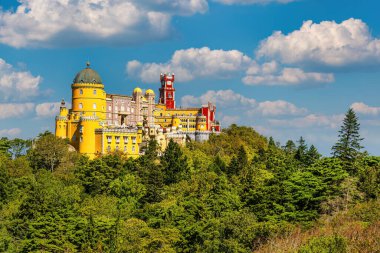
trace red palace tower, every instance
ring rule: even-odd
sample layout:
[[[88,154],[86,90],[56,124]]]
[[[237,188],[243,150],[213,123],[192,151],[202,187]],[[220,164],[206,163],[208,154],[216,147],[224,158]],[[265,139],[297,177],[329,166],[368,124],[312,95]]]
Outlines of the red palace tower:
[[[159,104],[165,104],[167,109],[174,109],[176,108],[175,101],[175,89],[173,85],[175,79],[174,74],[162,74],[161,72],[160,78],[161,84],[161,88],[158,90],[160,91]]]

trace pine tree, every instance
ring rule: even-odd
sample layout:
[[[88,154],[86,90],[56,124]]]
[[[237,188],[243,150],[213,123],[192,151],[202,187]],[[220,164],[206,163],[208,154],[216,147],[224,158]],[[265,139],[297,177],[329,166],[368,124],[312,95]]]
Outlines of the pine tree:
[[[268,146],[269,148],[273,148],[276,147],[276,144],[272,136],[269,138]]]
[[[306,159],[307,157],[306,161],[307,165],[311,165],[312,164],[316,161],[321,157],[321,155],[315,147],[314,145],[311,145],[309,149],[306,154]]]
[[[359,133],[360,125],[357,117],[353,109],[351,107],[345,115],[341,128],[339,132],[339,139],[337,143],[332,147],[332,155],[337,158],[341,159],[343,162],[351,164],[355,161],[355,159],[360,155],[360,151],[363,147],[359,143],[364,139],[361,138]]]
[[[186,177],[188,172],[188,166],[187,157],[183,155],[181,148],[178,143],[174,142],[171,138],[165,151],[161,157],[161,163],[163,167],[165,176],[165,184],[170,184],[178,182]]]
[[[299,140],[298,141],[299,144],[296,151],[295,158],[302,163],[305,163],[307,159],[306,154],[307,150],[307,146],[305,142],[305,141],[302,136],[301,136]]]
[[[283,151],[284,149],[285,153],[289,154],[293,154],[296,150],[296,146],[294,142],[292,140],[288,140],[285,145],[284,147],[283,145]]]

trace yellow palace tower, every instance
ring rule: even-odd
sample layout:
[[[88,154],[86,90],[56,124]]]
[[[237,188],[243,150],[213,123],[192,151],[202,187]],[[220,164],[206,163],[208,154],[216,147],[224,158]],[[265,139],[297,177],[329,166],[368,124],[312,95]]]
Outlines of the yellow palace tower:
[[[95,129],[101,128],[106,115],[106,95],[102,81],[98,73],[90,68],[90,64],[87,62],[87,67],[77,74],[71,86],[72,90],[72,110],[67,110],[64,100],[61,102],[60,113],[56,118],[56,136],[69,139],[71,145],[81,153],[93,158],[96,152],[95,133]]]
[[[129,127],[113,125],[108,124],[106,119],[107,113],[107,97],[102,80],[97,72],[90,68],[90,64],[87,62],[87,67],[79,72],[75,77],[71,86],[72,90],[72,109],[67,110],[65,100],[62,100],[59,114],[56,118],[56,136],[62,138],[67,138],[72,146],[80,153],[86,155],[91,159],[98,155],[117,151],[122,152],[130,157],[138,157],[139,153],[139,146],[142,141],[142,123],[138,122],[137,126],[133,127]]]

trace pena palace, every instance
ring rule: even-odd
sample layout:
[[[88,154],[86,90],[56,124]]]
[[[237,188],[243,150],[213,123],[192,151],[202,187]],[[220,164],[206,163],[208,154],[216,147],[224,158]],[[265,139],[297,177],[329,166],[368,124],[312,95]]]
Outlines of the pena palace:
[[[68,139],[70,144],[79,152],[93,158],[99,155],[114,152],[122,152],[129,157],[137,157],[144,153],[144,148],[150,140],[156,140],[163,151],[171,139],[182,145],[190,140],[201,141],[208,140],[211,134],[220,134],[221,126],[215,118],[216,107],[211,102],[198,108],[180,108],[176,106],[174,82],[175,78],[174,74],[161,74],[158,102],[156,104],[156,96],[153,90],[149,89],[144,92],[137,86],[134,90],[132,96],[106,93],[102,80],[99,74],[91,68],[88,62],[87,67],[76,75],[72,84],[72,109],[67,109],[64,99],[62,100],[59,114],[56,118],[56,129],[54,134],[58,137]]]

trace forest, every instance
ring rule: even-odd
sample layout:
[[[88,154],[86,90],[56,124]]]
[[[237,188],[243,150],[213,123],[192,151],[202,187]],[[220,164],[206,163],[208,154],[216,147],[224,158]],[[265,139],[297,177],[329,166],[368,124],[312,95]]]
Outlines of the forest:
[[[212,135],[208,142],[188,142],[184,148],[171,140],[165,151],[161,152],[155,141],[150,141],[143,155],[136,159],[129,158],[120,153],[114,153],[91,160],[67,148],[67,140],[59,139],[49,132],[42,133],[32,141],[28,140],[1,138],[0,143],[0,252],[228,252],[340,252],[380,252],[380,156],[370,156],[361,145],[360,125],[353,109],[348,109],[330,156],[322,157],[315,146],[307,143],[303,137],[280,144],[271,137],[266,138],[250,127],[232,125],[224,129],[220,135]]]

